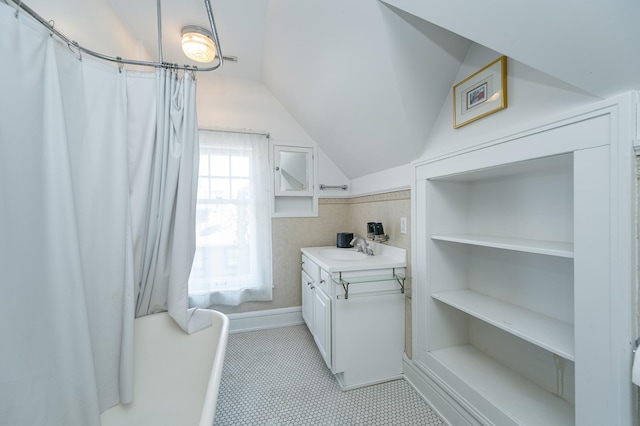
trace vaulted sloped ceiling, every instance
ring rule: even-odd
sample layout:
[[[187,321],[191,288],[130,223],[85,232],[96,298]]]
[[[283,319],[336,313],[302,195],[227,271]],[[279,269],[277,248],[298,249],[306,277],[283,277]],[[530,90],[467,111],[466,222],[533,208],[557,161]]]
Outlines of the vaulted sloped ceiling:
[[[267,9],[263,78],[266,85],[324,151],[350,179],[410,162],[420,154],[427,136],[469,47],[469,42],[422,20],[374,1],[366,0],[343,1],[339,0],[270,0]]]
[[[261,81],[348,178],[354,178],[408,163],[420,155],[472,41],[565,82],[586,93],[604,98],[623,92],[640,88],[640,63],[640,27],[635,21],[640,14],[640,0],[597,2],[543,0],[517,4],[508,0],[453,0],[444,2],[411,0],[211,0],[225,55],[238,55],[239,63],[225,65],[216,75]],[[180,28],[187,23],[208,26],[202,0],[163,0],[163,17],[165,59],[184,62],[180,49]],[[156,51],[155,0],[108,0],[134,37],[155,57]]]
[[[399,10],[371,0],[242,0],[216,0],[212,2],[224,55],[238,55],[239,63],[225,65],[216,75],[261,80],[311,137],[349,179],[408,163],[421,154],[427,136],[469,47],[469,41]],[[168,61],[186,61],[180,51],[179,34],[182,26],[188,23],[208,27],[201,0],[162,1],[164,57]],[[155,0],[108,0],[134,36],[141,41],[152,56],[157,57]]]
[[[383,0],[388,4],[395,6],[467,38],[594,95],[603,98],[608,98],[624,92],[640,88],[640,50],[637,45],[640,40],[640,26],[637,21],[640,14],[640,0],[585,1],[581,0],[541,0],[530,2],[514,2],[510,0],[455,0],[443,2],[407,0]]]

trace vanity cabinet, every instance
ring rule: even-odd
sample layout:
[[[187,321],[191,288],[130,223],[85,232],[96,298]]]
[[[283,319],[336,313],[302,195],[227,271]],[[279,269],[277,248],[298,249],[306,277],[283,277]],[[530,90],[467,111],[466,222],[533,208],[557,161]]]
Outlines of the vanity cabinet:
[[[320,286],[316,286],[313,300],[314,326],[313,337],[314,335],[314,340],[320,352],[328,367],[331,367],[331,305],[329,296],[324,292]]]
[[[329,253],[356,253],[350,250],[331,247],[302,248],[302,313],[306,323],[323,358],[343,389],[347,390],[402,377],[402,357],[404,349],[404,297],[402,293],[405,279],[406,252],[398,248],[398,258],[387,256],[363,256],[364,261],[337,261],[324,254]],[[394,248],[387,247],[387,253],[392,252]]]
[[[431,403],[454,424],[574,425],[632,424],[630,379],[631,307],[629,300],[633,269],[631,262],[621,261],[615,253],[632,249],[631,192],[620,193],[631,188],[630,146],[625,153],[616,146],[610,132],[612,110],[504,141],[416,165],[415,199],[416,237],[413,290],[414,360],[406,361],[411,381],[428,396]]]
[[[302,298],[302,316],[314,339],[327,366],[331,368],[331,305],[326,283],[322,281],[320,267],[306,256],[302,254],[302,278],[301,282]],[[327,279],[326,272],[324,278]]]
[[[302,303],[302,317],[304,321],[313,334],[314,324],[313,306],[314,291],[315,287],[313,281],[303,269],[302,274],[301,285]]]

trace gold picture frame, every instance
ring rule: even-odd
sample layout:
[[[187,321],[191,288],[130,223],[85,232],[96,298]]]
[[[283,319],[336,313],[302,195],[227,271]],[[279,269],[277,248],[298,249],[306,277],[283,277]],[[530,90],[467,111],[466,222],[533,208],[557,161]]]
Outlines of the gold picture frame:
[[[503,109],[507,108],[507,56],[502,56],[459,83],[453,87],[453,125],[456,129]]]

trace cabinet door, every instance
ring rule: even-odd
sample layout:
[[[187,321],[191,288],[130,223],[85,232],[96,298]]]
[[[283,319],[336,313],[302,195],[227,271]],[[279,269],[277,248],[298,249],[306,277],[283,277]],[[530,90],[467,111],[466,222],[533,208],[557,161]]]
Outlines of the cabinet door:
[[[306,197],[313,196],[314,189],[313,186],[314,179],[313,174],[313,148],[284,146],[274,146],[274,161],[275,165],[274,186],[274,196],[302,196]]]
[[[312,334],[314,333],[314,315],[313,311],[314,307],[314,300],[313,296],[314,288],[314,283],[310,276],[303,270],[301,276],[302,309],[302,316],[309,329]]]
[[[320,288],[316,288],[314,296],[314,324],[315,328],[314,333],[314,339],[327,366],[331,369],[331,314],[330,299]]]

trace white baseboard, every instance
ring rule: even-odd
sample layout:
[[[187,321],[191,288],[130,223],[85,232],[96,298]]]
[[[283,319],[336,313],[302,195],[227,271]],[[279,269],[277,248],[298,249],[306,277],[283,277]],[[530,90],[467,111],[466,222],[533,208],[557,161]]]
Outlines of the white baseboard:
[[[230,321],[230,333],[244,332],[265,329],[283,327],[304,324],[301,312],[301,307],[296,307],[238,313],[227,315]]]
[[[404,355],[403,362],[405,379],[425,401],[427,401],[437,414],[450,425],[480,426],[484,424],[491,424],[487,421],[486,423],[477,419],[467,410],[447,393],[443,388],[416,365],[412,359],[410,359]]]

